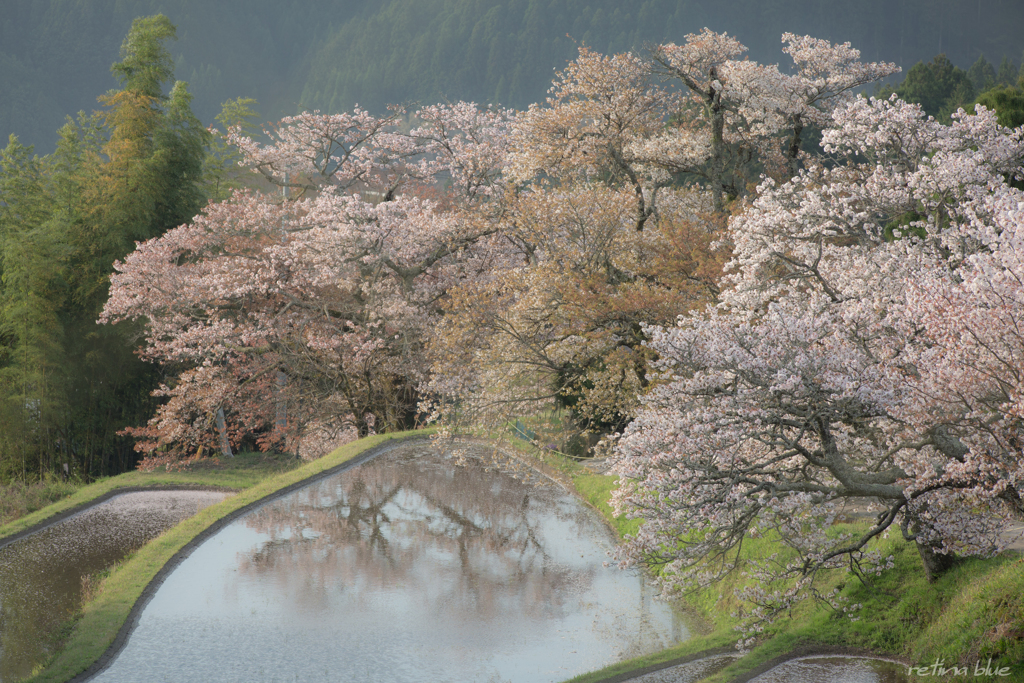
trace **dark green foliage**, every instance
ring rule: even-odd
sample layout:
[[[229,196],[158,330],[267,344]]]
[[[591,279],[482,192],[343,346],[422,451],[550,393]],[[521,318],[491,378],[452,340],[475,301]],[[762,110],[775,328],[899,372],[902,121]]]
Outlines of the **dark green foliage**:
[[[177,81],[172,89],[165,105],[164,116],[158,129],[154,133],[154,147],[153,162],[157,169],[156,176],[161,180],[156,198],[156,212],[153,230],[154,236],[190,220],[203,206],[207,199],[203,178],[205,155],[210,142],[210,134],[191,110],[192,97],[185,83]]]
[[[135,19],[131,30],[121,46],[121,61],[112,65],[111,70],[121,83],[124,89],[155,98],[161,97],[163,84],[173,78],[174,69],[171,56],[163,44],[165,40],[177,37],[175,28],[164,15]]]
[[[1012,127],[1024,126],[1024,71],[1020,71],[1007,57],[1003,57],[998,73],[989,61],[981,54],[968,71],[964,72],[955,66],[943,55],[938,55],[929,63],[919,63],[910,70],[902,83],[882,89],[875,95],[879,97],[886,97],[894,93],[905,100],[922,104],[926,112],[941,120],[948,121],[949,115],[961,107],[972,114],[976,103],[996,112],[1001,125]],[[900,226],[893,225],[887,228],[887,236],[891,236],[891,228]]]
[[[1015,85],[1018,79],[1019,71],[1017,67],[1008,57],[1004,56],[997,72],[995,80],[997,85],[1006,87]]]
[[[978,96],[976,102],[995,111],[1000,124],[1009,127],[1018,127],[1024,125],[1024,91],[1019,87],[998,87],[987,91]]]
[[[967,73],[977,91],[981,92],[995,86],[996,74],[994,67],[981,55],[975,63],[970,68]]]
[[[132,250],[136,240],[146,240],[191,219],[206,200],[202,178],[209,134],[190,110],[191,98],[184,83],[175,83],[166,97],[162,89],[173,76],[171,55],[162,44],[175,33],[165,16],[136,20],[113,69],[126,86],[100,98],[107,108],[96,115],[69,120],[59,132],[56,152],[40,159],[13,137],[0,157],[0,349],[0,481],[14,477],[24,479],[59,470],[64,463],[84,476],[114,473],[131,468],[136,462],[131,440],[118,434],[119,430],[145,422],[155,409],[151,394],[159,379],[159,368],[138,360],[133,351],[139,332],[133,324],[97,325],[114,263]]]
[[[249,137],[259,139],[261,133],[256,124],[258,116],[251,107],[257,103],[253,98],[239,98],[225,101],[216,120],[219,127],[211,136],[203,171],[206,194],[210,200],[217,201],[226,199],[234,189],[256,186],[260,183],[261,177],[240,167],[241,156],[236,147],[229,145],[226,138],[231,129],[236,128]]]
[[[943,53],[934,57],[930,63],[920,62],[910,69],[902,83],[893,90],[900,98],[908,102],[921,104],[927,114],[941,120],[948,120],[950,114],[961,107],[967,107],[975,97],[975,88],[967,72],[955,66]]]
[[[35,454],[53,442],[56,436],[49,427],[50,418],[63,410],[60,388],[53,385],[52,372],[57,369],[63,332],[56,299],[60,297],[59,268],[60,246],[54,239],[48,222],[44,166],[28,147],[23,146],[12,136],[7,146],[0,154],[0,264],[0,421],[4,426],[0,431],[0,477],[19,469],[24,471],[35,462]]]
[[[1024,68],[1018,69],[1007,57],[1003,57],[998,73],[982,56],[968,72],[979,93],[974,102],[996,112],[1000,124],[1009,127],[1018,127],[1024,125]],[[973,104],[966,109],[973,112]]]
[[[990,29],[995,12],[1010,25],[1024,26],[1024,8],[1005,1],[979,15],[976,4],[957,0],[902,1],[898,9],[877,0],[836,3],[813,0],[785,0],[769,3],[751,0],[725,0],[713,3],[678,0],[642,0],[631,4],[586,0],[489,0],[390,0],[374,12],[365,11],[333,31],[333,35],[313,52],[300,100],[303,107],[337,111],[359,104],[374,111],[389,103],[467,99],[523,108],[544,98],[552,70],[574,58],[578,44],[585,44],[600,52],[638,51],[648,42],[683,42],[685,34],[698,32],[705,26],[735,35],[750,48],[750,57],[764,62],[784,61],[779,38],[786,31],[840,41],[848,41],[861,50],[865,59],[908,63],[934,53],[935,44],[959,61],[999,43],[1002,52],[1019,50],[1015,39],[995,38]],[[974,94],[968,88],[956,96],[968,103]]]

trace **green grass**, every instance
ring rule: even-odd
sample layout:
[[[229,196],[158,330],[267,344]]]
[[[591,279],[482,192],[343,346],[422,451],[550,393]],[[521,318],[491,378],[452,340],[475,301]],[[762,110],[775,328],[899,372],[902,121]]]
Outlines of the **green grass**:
[[[951,663],[959,658],[968,662],[987,661],[990,656],[994,661],[1019,662],[1014,671],[1018,680],[1024,679],[1024,557],[1004,560],[990,570],[986,570],[990,563],[968,562],[938,582],[945,595],[946,608],[929,621],[913,643],[910,655],[912,660],[919,665],[929,664],[935,657]],[[984,580],[974,580],[979,571],[985,571]]]
[[[707,683],[723,683],[799,646],[851,647],[901,659],[913,666],[926,666],[940,659],[947,666],[968,666],[973,673],[974,664],[992,657],[994,662],[1010,668],[1009,675],[998,680],[1024,681],[1024,560],[1013,554],[989,560],[968,559],[930,585],[925,579],[915,547],[901,539],[882,541],[883,551],[896,555],[896,567],[875,579],[871,588],[836,571],[822,583],[828,588],[843,584],[842,595],[863,606],[855,622],[818,604],[807,601],[786,620],[776,625],[750,654],[709,679]]]
[[[915,548],[898,538],[882,541],[882,551],[895,556],[895,566],[868,588],[838,571],[820,577],[823,590],[843,584],[841,594],[864,607],[855,623],[814,602],[805,601],[767,630],[760,642],[747,655],[709,679],[707,683],[724,683],[800,646],[842,646],[860,648],[925,667],[938,658],[947,665],[969,665],[989,659],[1014,667],[1001,681],[1024,681],[1024,560],[1018,555],[964,562],[932,584],[926,583]],[[133,473],[98,482],[51,506],[0,528],[0,538],[118,487],[183,484],[231,487],[242,491],[175,527],[143,548],[104,579],[96,598],[85,606],[62,651],[31,682],[64,682],[90,665],[107,648],[143,590],[174,553],[218,519],[273,492],[335,466],[386,439],[410,434],[377,436],[344,446],[323,459],[296,468],[297,462],[252,455],[224,463],[211,462],[187,472]],[[690,639],[675,647],[574,678],[571,683],[598,683],[614,676],[736,643],[738,618],[731,616],[741,605],[734,593],[747,580],[737,572],[714,587],[686,597],[686,609],[708,616],[706,625]],[[614,477],[594,474],[577,463],[513,439],[502,443],[534,459],[542,470],[564,481],[571,480],[582,497],[603,514],[620,536],[635,532],[639,521],[613,517],[608,501],[615,484]],[[745,546],[744,552],[758,556],[774,549],[768,539],[757,539]]]
[[[70,631],[64,646],[43,669],[27,680],[33,683],[63,683],[87,668],[110,646],[133,606],[149,583],[174,554],[219,519],[291,485],[302,481],[343,463],[369,448],[389,440],[421,435],[431,430],[373,436],[341,447],[325,457],[268,477],[266,471],[278,466],[262,463],[225,475],[221,472],[162,473],[153,478],[140,472],[128,485],[134,486],[175,483],[211,483],[227,480],[240,484],[250,480],[258,482],[217,504],[206,508],[145,545],[128,560],[113,570],[103,581],[94,600],[84,606],[80,618]]]
[[[1024,681],[1024,558],[1012,552],[990,560],[966,559],[931,585],[926,581],[916,548],[898,537],[879,541],[882,553],[894,556],[895,567],[874,579],[870,588],[839,569],[820,574],[818,585],[823,592],[838,587],[851,604],[862,604],[856,622],[822,604],[809,600],[801,602],[784,618],[767,628],[759,642],[742,658],[708,679],[706,683],[725,683],[799,647],[833,647],[856,648],[909,662],[912,666],[929,666],[938,658],[947,668],[956,664],[970,667],[970,675],[962,680],[976,680],[972,673],[975,663],[989,660],[1011,669],[1000,681]],[[682,602],[697,614],[707,615],[707,629],[678,646],[640,658],[629,660],[571,679],[571,683],[598,683],[627,672],[738,642],[738,617],[731,616],[744,606],[734,594],[748,580],[739,572],[731,574],[713,587],[690,594]],[[614,518],[607,503],[616,482],[611,476],[578,473],[572,478],[581,494],[623,535],[635,530],[639,521]],[[744,543],[743,557],[760,557],[781,549],[763,537]]]
[[[616,477],[596,474],[576,460],[545,449],[538,448],[526,441],[514,438],[505,438],[500,441],[502,445],[513,449],[529,459],[532,464],[567,483],[571,483],[583,500],[600,513],[620,539],[636,532],[640,525],[640,520],[628,519],[624,516],[616,517],[609,501],[616,484]]]
[[[8,484],[0,484],[0,528],[9,523],[60,500],[72,495],[85,485],[74,480],[64,481],[59,477],[51,475],[33,483],[15,482]]]
[[[616,488],[617,477],[588,473],[579,473],[572,477],[575,486],[579,494],[593,507],[601,513],[618,534],[620,539],[636,533],[641,523],[639,519],[628,519],[625,515],[616,517],[609,502],[612,491]]]

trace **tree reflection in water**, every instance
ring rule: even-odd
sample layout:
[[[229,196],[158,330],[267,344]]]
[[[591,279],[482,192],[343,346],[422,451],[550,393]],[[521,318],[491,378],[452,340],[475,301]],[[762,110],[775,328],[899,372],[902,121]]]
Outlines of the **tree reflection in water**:
[[[239,571],[244,575],[259,575],[287,591],[294,604],[312,609],[324,609],[327,595],[341,586],[365,595],[398,587],[415,589],[438,612],[463,621],[498,619],[511,602],[528,618],[544,618],[560,613],[565,600],[591,587],[594,570],[558,563],[546,549],[541,529],[552,510],[558,511],[563,494],[555,485],[541,480],[523,481],[497,469],[484,446],[468,448],[468,466],[454,466],[452,458],[426,450],[392,453],[304,490],[299,495],[264,508],[246,518],[247,526],[268,536],[270,540],[250,553],[241,555]],[[578,509],[561,509],[563,520],[578,528]]]
[[[175,568],[147,604],[122,653],[92,683],[279,681],[387,681],[395,683],[474,683],[491,680],[533,683],[564,680],[622,659],[662,649],[689,635],[666,604],[650,602],[651,591],[639,576],[602,565],[615,540],[597,514],[556,485],[510,476],[509,468],[485,457],[489,448],[469,449],[464,461],[437,453],[421,442],[394,446],[394,450],[271,502],[222,528]]]

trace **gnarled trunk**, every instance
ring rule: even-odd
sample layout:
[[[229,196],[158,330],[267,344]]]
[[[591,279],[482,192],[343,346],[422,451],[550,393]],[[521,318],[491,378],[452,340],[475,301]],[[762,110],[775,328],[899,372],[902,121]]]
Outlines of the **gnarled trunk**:
[[[942,553],[932,546],[917,541],[916,545],[923,564],[928,582],[933,583],[937,578],[950,569],[957,563],[958,559],[957,555]]]

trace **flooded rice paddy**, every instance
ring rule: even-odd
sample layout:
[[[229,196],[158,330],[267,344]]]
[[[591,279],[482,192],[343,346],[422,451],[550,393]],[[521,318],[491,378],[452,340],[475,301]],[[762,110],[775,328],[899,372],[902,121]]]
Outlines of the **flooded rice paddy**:
[[[908,675],[906,665],[886,660],[857,657],[827,656],[811,656],[791,660],[777,666],[752,680],[752,683],[908,683],[911,679]]]
[[[670,667],[629,679],[629,683],[695,683],[721,670],[739,658],[740,654],[725,654],[710,656]]]
[[[110,666],[91,680],[98,682],[250,681],[527,682],[558,681],[630,657],[662,649],[689,637],[685,626],[666,604],[657,600],[640,575],[604,565],[615,539],[597,514],[554,483],[495,462],[487,447],[474,448],[461,464],[423,443],[406,445],[274,501],[238,519],[196,548],[167,578],[149,601],[126,645]]]
[[[0,548],[0,683],[11,683],[27,676],[51,654],[61,629],[80,609],[83,591],[99,580],[98,574],[164,531],[203,508],[222,500],[226,494],[222,492],[191,491],[140,491],[121,494],[19,540]]]
[[[908,683],[912,680],[908,675],[906,665],[887,660],[864,657],[813,655],[793,659],[778,665],[764,673],[751,679],[751,683]],[[738,659],[742,655],[738,654],[713,655],[629,679],[628,683],[696,683],[721,670]]]

